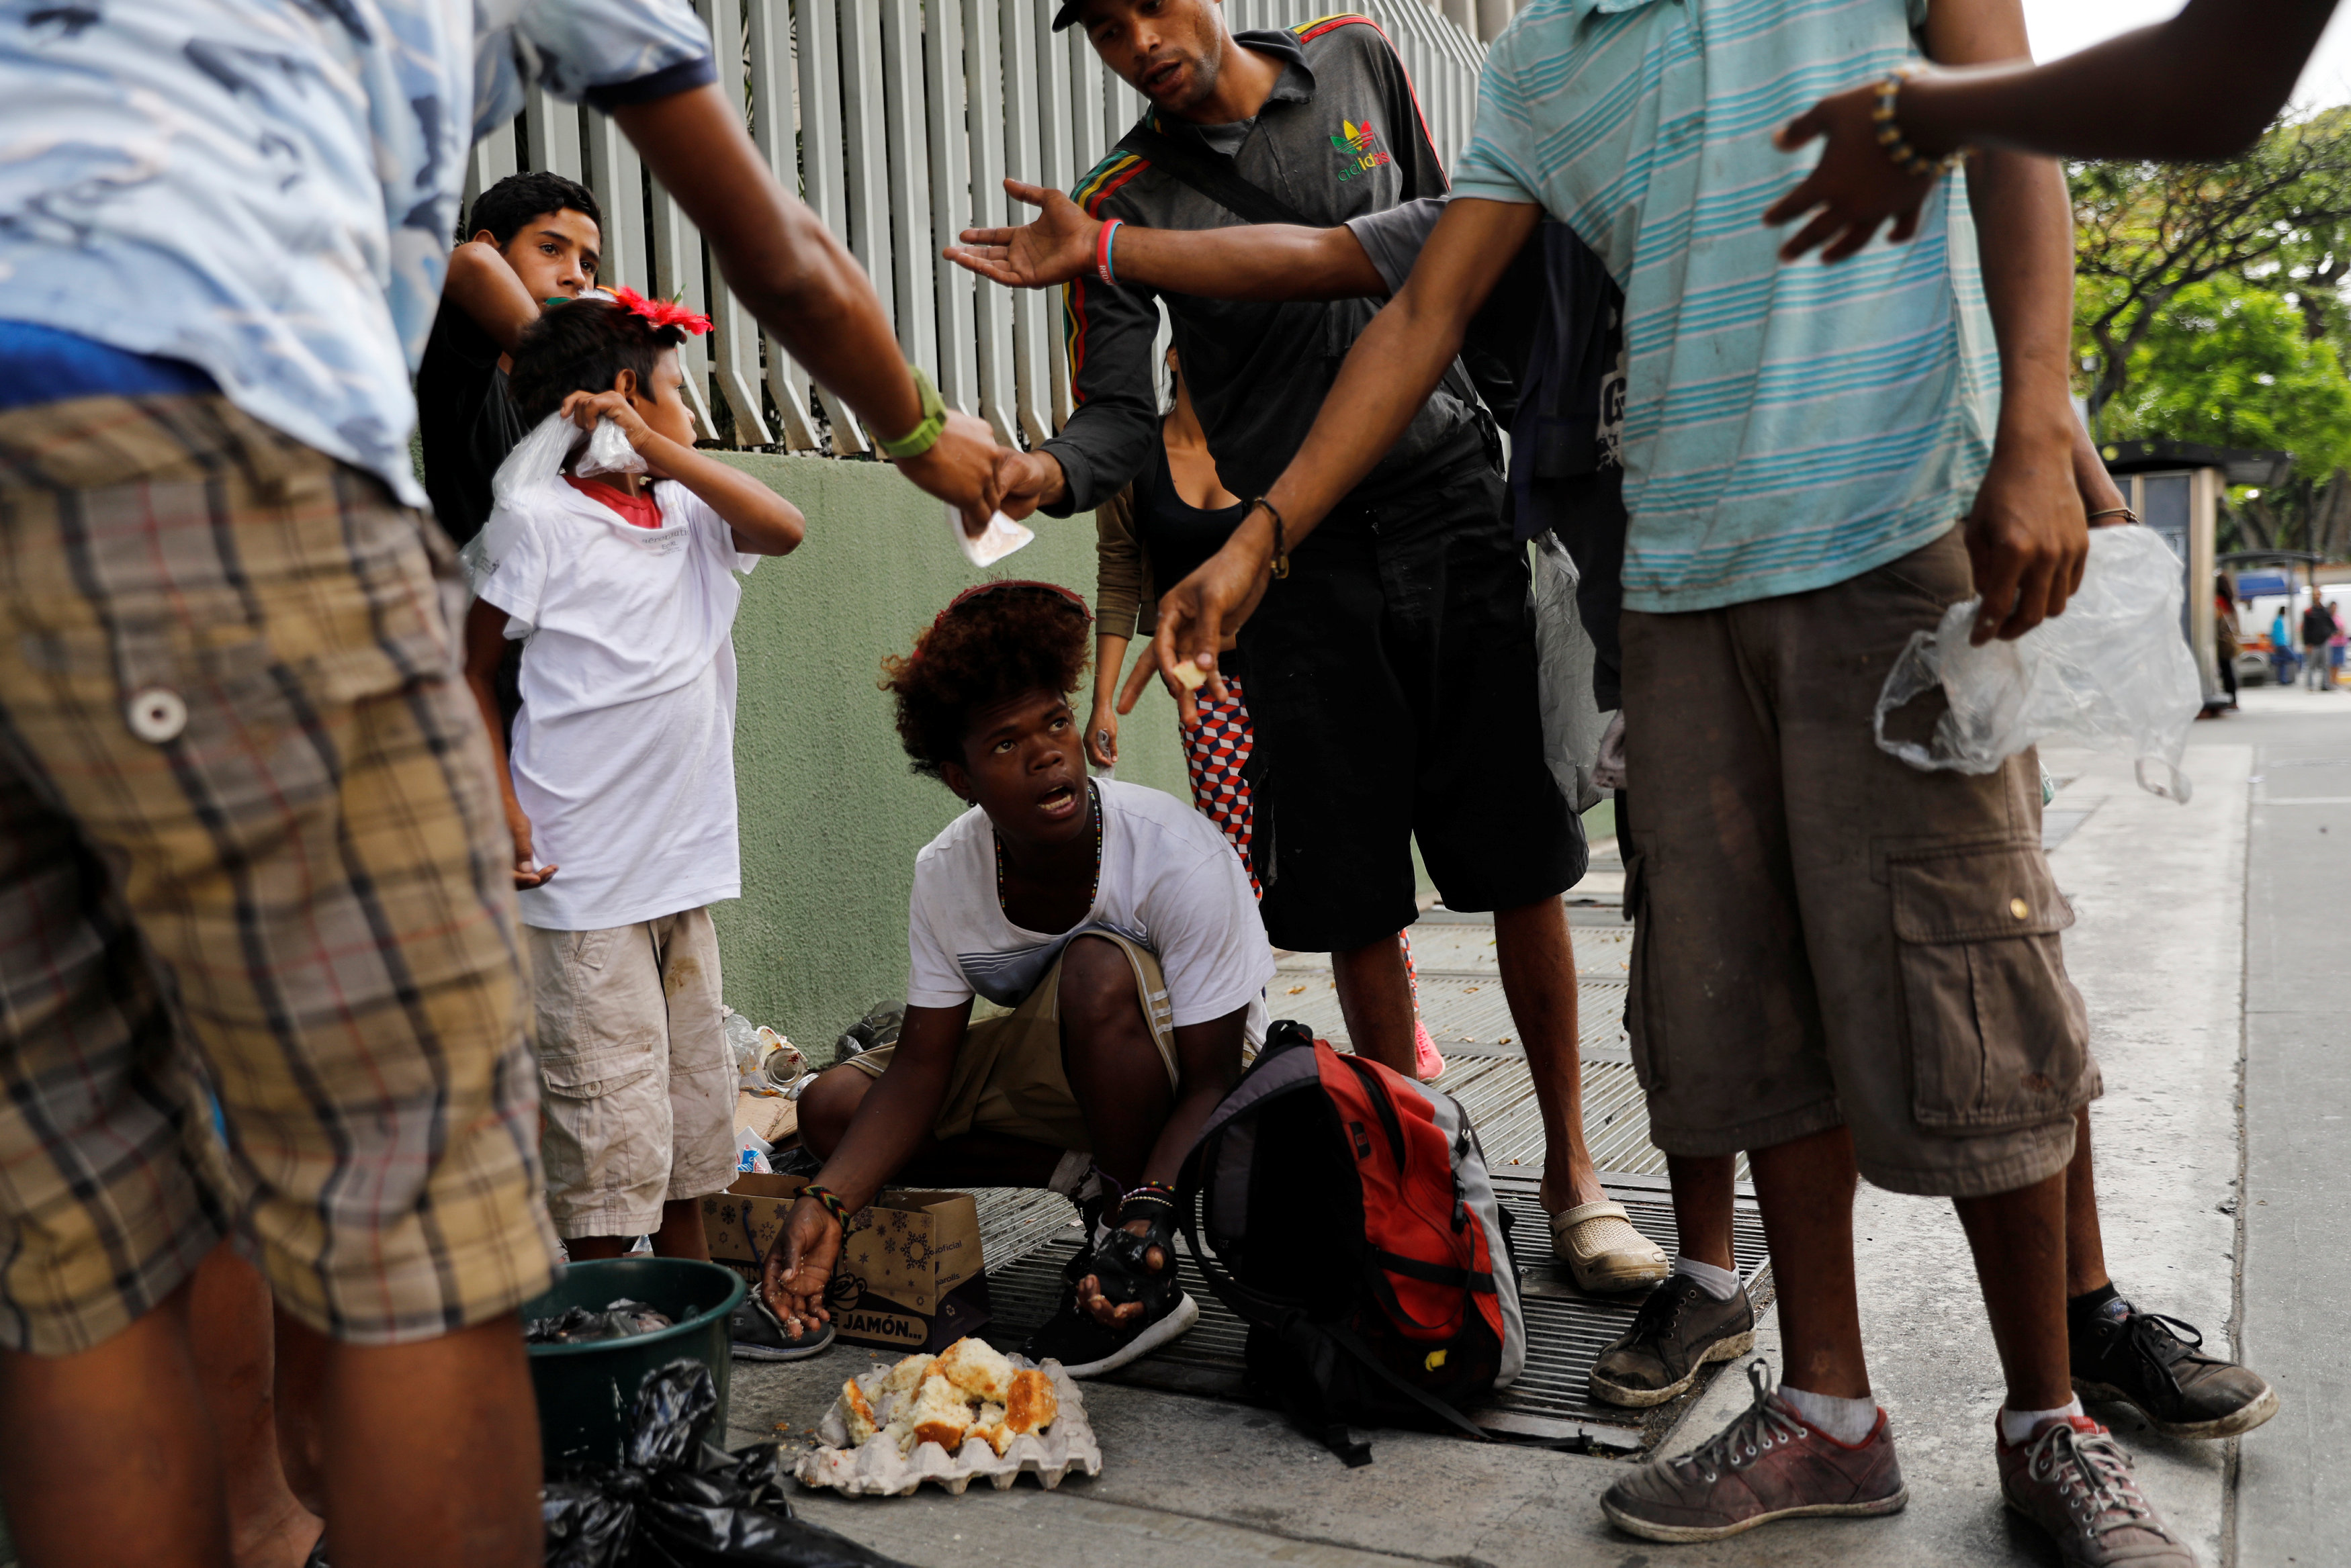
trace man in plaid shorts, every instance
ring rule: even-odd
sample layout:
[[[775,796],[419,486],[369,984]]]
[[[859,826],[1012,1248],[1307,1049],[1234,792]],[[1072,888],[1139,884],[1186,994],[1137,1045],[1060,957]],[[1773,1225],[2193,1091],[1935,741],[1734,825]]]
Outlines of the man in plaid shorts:
[[[297,7],[259,0],[117,0],[0,23],[0,78],[15,136],[0,180],[0,1495],[26,1563],[228,1564],[246,1493],[285,1489],[238,1442],[268,1430],[264,1376],[222,1410],[213,1331],[189,1332],[192,1279],[229,1238],[267,1280],[282,1324],[280,1382],[319,1407],[296,1490],[326,1511],[337,1564],[538,1563],[538,1437],[516,1307],[552,1278],[507,840],[484,730],[454,659],[452,558],[410,470],[411,372],[434,309],[472,137],[518,111],[525,78],[611,113],[695,221],[738,292],[804,365],[861,412],[917,483],[982,516],[993,506],[993,444],[904,369],[868,280],[768,173],[717,87],[708,36],[681,0],[601,0],[455,8],[421,0]],[[238,1561],[298,1561],[308,1535],[256,1547],[241,1517]],[[254,1292],[235,1328],[246,1348],[267,1332]]]

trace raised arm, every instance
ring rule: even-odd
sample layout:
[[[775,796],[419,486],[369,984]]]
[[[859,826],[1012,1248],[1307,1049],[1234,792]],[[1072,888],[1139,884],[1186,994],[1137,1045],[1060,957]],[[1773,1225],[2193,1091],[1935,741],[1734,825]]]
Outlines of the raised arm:
[[[908,436],[924,421],[922,401],[870,280],[844,247],[799,201],[778,185],[734,110],[715,85],[614,109],[615,118],[657,177],[708,240],[721,274],[740,299],[816,380],[842,398],[881,439]],[[982,421],[952,412],[935,445],[896,464],[916,485],[962,508],[968,529],[983,528],[1001,493],[995,476],[996,445]]]
[[[1381,311],[1354,344],[1304,443],[1264,501],[1250,510],[1221,551],[1180,584],[1162,588],[1152,656],[1138,661],[1121,695],[1121,710],[1130,711],[1149,679],[1160,673],[1176,681],[1184,664],[1214,674],[1217,650],[1256,607],[1276,557],[1275,514],[1281,518],[1283,549],[1293,548],[1387,452],[1436,387],[1459,348],[1464,328],[1541,221],[1540,207],[1459,197],[1450,203],[1432,233],[1404,287]],[[1187,726],[1196,721],[1189,692],[1179,700],[1179,718]]]
[[[496,247],[486,241],[471,240],[453,248],[443,293],[506,351],[513,350],[524,330],[538,318],[542,307]]]
[[[2283,108],[2335,7],[2335,0],[2190,0],[2177,16],[2040,67],[2024,58],[1996,65],[1921,73],[1900,88],[1895,123],[1913,149],[1932,159],[1961,147],[2001,148],[2067,157],[2206,161],[2231,157],[2247,147]],[[1792,151],[1824,135],[1828,140],[1820,166],[1766,217],[1776,223],[1821,205],[1832,220],[1822,234],[1857,230],[1863,241],[1891,218],[1896,241],[1907,238],[1928,183],[1897,169],[1876,140],[1876,83],[1866,83],[1831,95],[1782,130],[1779,145]],[[1808,231],[1803,244],[1791,242],[1790,259],[1822,241]]]
[[[1284,225],[1240,226],[1202,231],[1161,230],[1123,223],[1115,234],[1114,274],[1120,280],[1207,298],[1268,301],[1320,300],[1384,296],[1387,287],[1353,233],[1343,225],[1327,229]],[[1096,275],[1097,243],[1102,225],[1061,192],[1007,180],[1004,188],[1016,200],[1041,209],[1040,217],[1024,226],[963,230],[964,244],[943,253],[962,266],[1007,286],[1040,288]]]

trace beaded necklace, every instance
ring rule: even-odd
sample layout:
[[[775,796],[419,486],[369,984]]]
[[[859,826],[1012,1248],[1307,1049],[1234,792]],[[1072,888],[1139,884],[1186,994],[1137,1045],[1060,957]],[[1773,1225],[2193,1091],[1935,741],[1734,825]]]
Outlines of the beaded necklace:
[[[1087,903],[1089,913],[1098,896],[1102,858],[1103,824],[1097,794],[1092,782],[1088,780],[1090,817],[1094,830],[1093,874]],[[999,834],[994,834],[997,888],[1000,911],[1009,918],[1007,899],[1004,844]]]

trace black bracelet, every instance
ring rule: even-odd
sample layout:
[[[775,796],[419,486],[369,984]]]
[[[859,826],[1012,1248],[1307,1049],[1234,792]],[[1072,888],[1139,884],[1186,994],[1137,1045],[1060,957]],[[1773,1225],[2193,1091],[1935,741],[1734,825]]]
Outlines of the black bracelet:
[[[830,1189],[815,1184],[810,1184],[803,1188],[802,1196],[815,1199],[841,1226],[845,1233],[849,1226],[850,1212],[843,1200]]]
[[[1286,542],[1286,524],[1281,514],[1267,496],[1260,495],[1252,501],[1251,507],[1264,509],[1271,519],[1274,535],[1274,547],[1270,569],[1272,576],[1278,579],[1287,579],[1290,570]]]

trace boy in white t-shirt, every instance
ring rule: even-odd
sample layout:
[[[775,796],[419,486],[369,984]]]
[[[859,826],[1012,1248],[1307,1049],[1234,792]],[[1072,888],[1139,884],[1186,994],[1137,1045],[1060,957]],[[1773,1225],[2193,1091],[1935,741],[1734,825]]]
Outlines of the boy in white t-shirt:
[[[623,289],[552,309],[525,332],[514,353],[509,390],[531,426],[559,412],[584,431],[610,419],[647,464],[648,474],[562,475],[542,486],[503,493],[480,540],[485,569],[467,623],[467,671],[496,746],[502,742],[492,682],[507,639],[523,639],[520,711],[501,771],[537,1010],[549,1209],[572,1260],[616,1257],[644,1233],[661,1256],[707,1258],[697,1200],[734,1179],[736,1078],[721,1026],[719,958],[707,905],[740,896],[732,742],[737,674],[730,633],[741,593],[735,575],[801,542],[803,515],[764,485],[694,451],[676,349],[708,319]]]
[[[1081,1377],[1113,1369],[1186,1331],[1198,1310],[1176,1283],[1172,1239],[1174,1186],[1183,1158],[1267,1027],[1263,991],[1276,967],[1244,869],[1215,826],[1186,802],[1135,784],[1088,779],[1079,722],[1065,701],[1085,670],[1092,618],[1078,596],[1049,584],[990,583],[957,597],[889,673],[901,739],[916,769],[973,805],[918,855],[911,906],[909,1002],[898,1042],[825,1073],[800,1099],[802,1137],[826,1161],[768,1255],[761,1293],[790,1337],[830,1334],[821,1297],[840,1249],[842,1221],[897,1177],[950,1185],[1048,1187],[1084,1199],[1094,1245],[1061,1311],[1025,1348]],[[971,1023],[976,995],[1012,1012]]]

